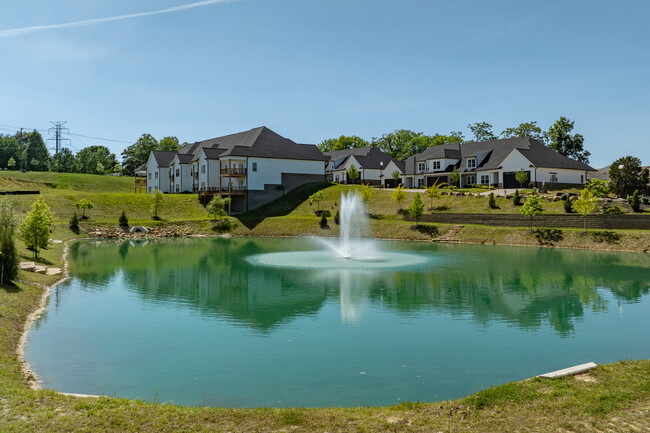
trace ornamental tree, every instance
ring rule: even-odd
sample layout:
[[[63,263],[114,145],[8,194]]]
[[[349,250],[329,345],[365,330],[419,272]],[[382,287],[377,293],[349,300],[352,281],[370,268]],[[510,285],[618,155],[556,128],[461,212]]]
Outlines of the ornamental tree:
[[[398,212],[402,210],[402,204],[406,198],[406,194],[404,189],[401,184],[399,184],[396,189],[392,192],[391,197],[398,205]]]
[[[319,212],[319,204],[324,198],[324,193],[320,190],[309,196],[310,205],[311,204],[315,202],[317,205],[317,209]]]
[[[359,194],[364,204],[368,205],[370,202],[373,192],[372,188],[368,185],[367,184],[363,184],[359,186]]]
[[[353,165],[352,164],[348,170],[347,169],[347,174],[348,178],[352,179],[352,181],[356,181],[356,179],[358,179],[360,174],[357,168]]]
[[[46,248],[49,242],[50,234],[50,227],[53,223],[54,217],[44,200],[41,196],[32,206],[32,208],[23,221],[20,227],[20,237],[24,242],[26,247],[34,252],[34,257],[38,258],[39,249]]]
[[[587,232],[587,221],[586,219],[588,215],[595,211],[596,207],[597,199],[587,187],[581,191],[580,197],[577,200],[573,202],[572,206],[573,210],[583,216],[584,226],[584,231]]]
[[[520,187],[523,188],[523,184],[528,181],[528,174],[523,170],[525,169],[521,168],[520,171],[515,174],[515,179],[520,183]]]
[[[439,190],[441,185],[440,184],[439,185],[437,179],[436,182],[432,185],[427,188],[425,193],[428,198],[430,198],[430,209],[434,208],[433,207],[432,203],[434,198],[439,198],[440,196],[440,192]]]
[[[226,207],[230,208],[231,198],[223,198],[217,195],[215,195],[206,207],[209,216],[213,219],[221,219],[227,215]]]
[[[86,219],[85,210],[90,210],[94,208],[94,205],[90,200],[86,199],[81,199],[80,201],[75,204],[75,207],[80,210],[81,210],[82,214],[81,219]]]
[[[152,198],[151,207],[151,211],[153,219],[159,219],[158,213],[164,201],[164,197],[162,192],[161,191],[157,189],[153,195]]]
[[[539,196],[535,195],[530,195],[527,199],[522,207],[521,212],[524,215],[530,217],[530,229],[532,232],[532,225],[534,216],[540,215],[543,211],[543,208],[541,200]]]
[[[415,220],[417,227],[419,219],[423,216],[424,211],[424,206],[425,206],[419,193],[417,193],[408,208],[409,215]]]

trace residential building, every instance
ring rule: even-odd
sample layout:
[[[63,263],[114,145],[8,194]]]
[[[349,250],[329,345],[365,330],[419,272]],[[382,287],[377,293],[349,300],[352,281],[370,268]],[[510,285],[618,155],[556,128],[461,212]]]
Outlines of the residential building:
[[[518,188],[522,185],[515,178],[517,172],[523,169],[527,173],[528,181],[523,184],[524,188],[531,183],[535,186],[552,188],[581,186],[587,181],[587,174],[596,170],[587,164],[567,158],[536,140],[526,137],[467,143],[452,143],[434,146],[419,154],[413,156],[406,160],[404,186],[414,188],[431,186],[434,182],[452,184],[450,176],[454,168],[461,174],[459,186],[486,185],[502,188]]]
[[[326,172],[328,181],[337,183],[350,184],[354,184],[358,183],[379,186],[383,186],[388,182],[392,182],[393,180],[388,170],[390,165],[394,172],[395,168],[401,172],[404,170],[399,168],[401,164],[389,155],[375,147],[369,146],[325,152],[322,153],[329,159],[326,168]],[[348,176],[348,172],[353,165],[359,173],[358,179],[352,179]],[[386,175],[388,171],[388,178]]]
[[[325,181],[325,158],[316,146],[296,143],[263,126],[246,131],[219,137],[186,145],[177,152],[163,151],[152,151],[147,162],[147,193],[153,193],[157,189],[167,193],[198,193],[200,198],[206,200],[215,195],[230,197],[232,201],[232,211],[239,212],[254,209],[281,196],[287,192],[305,183]]]

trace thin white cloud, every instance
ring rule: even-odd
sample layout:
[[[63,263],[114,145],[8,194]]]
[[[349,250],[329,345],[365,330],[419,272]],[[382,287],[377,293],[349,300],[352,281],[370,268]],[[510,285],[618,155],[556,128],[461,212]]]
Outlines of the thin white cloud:
[[[109,22],[134,18],[174,12],[221,3],[232,1],[233,0],[206,0],[187,4],[160,10],[109,17],[92,19],[67,23],[49,25],[25,27],[13,29],[0,30],[0,38],[16,36],[42,31],[65,28],[70,28],[84,26],[89,26]]]

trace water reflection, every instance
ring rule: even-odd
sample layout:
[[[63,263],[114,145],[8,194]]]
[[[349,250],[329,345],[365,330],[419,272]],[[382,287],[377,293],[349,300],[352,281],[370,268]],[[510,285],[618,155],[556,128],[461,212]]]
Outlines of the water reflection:
[[[313,241],[302,239],[201,239],[192,238],[137,242],[77,242],[70,246],[71,272],[89,290],[106,290],[108,282],[120,273],[123,287],[150,303],[176,303],[184,308],[191,308],[203,315],[223,318],[262,332],[268,332],[297,318],[315,314],[329,301],[339,303],[342,322],[359,321],[365,305],[371,304],[404,316],[429,312],[468,317],[480,326],[486,327],[496,320],[533,330],[548,324],[560,335],[565,336],[574,332],[576,321],[585,315],[585,308],[598,313],[609,308],[603,291],[610,291],[619,305],[640,300],[650,289],[650,266],[643,254],[481,246],[457,246],[392,243],[381,244],[383,248],[408,250],[432,257],[432,266],[416,272],[400,270],[361,272],[346,270],[300,270],[252,266],[244,259],[254,254],[318,248]]]

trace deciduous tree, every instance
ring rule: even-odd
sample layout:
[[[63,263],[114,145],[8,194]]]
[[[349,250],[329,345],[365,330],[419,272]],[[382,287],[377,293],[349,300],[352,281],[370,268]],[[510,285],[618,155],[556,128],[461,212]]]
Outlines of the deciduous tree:
[[[421,218],[424,212],[424,204],[420,194],[416,192],[414,199],[409,206],[408,210],[409,214],[415,221],[417,226],[420,218]]]
[[[434,208],[433,207],[433,199],[441,197],[440,196],[440,185],[437,180],[436,181],[433,185],[429,186],[426,190],[426,196],[431,199],[430,200],[430,209]]]
[[[357,148],[361,147],[370,146],[370,142],[357,136],[348,136],[342,135],[337,138],[332,138],[324,140],[318,144],[319,149],[323,152],[333,151],[346,149]]]
[[[543,208],[541,200],[538,195],[530,195],[527,199],[522,207],[521,212],[524,215],[530,217],[530,229],[532,232],[532,225],[534,216],[537,216],[543,212]]]
[[[319,204],[324,198],[324,194],[322,190],[320,190],[310,195],[309,199],[310,203],[310,204],[315,203],[317,204],[317,211],[320,211]]]
[[[523,184],[528,181],[528,175],[522,167],[520,170],[520,171],[515,174],[515,179],[520,183],[520,187],[523,188]]]
[[[164,197],[162,192],[160,190],[156,190],[152,197],[151,208],[152,217],[155,219],[159,219],[158,213],[164,201]]]
[[[94,204],[88,199],[82,199],[76,203],[75,206],[77,209],[81,210],[82,214],[81,220],[82,219],[86,219],[85,210],[90,210],[94,208]]]
[[[460,183],[461,175],[457,170],[455,166],[450,174],[450,179],[452,183],[455,186],[459,186],[460,188]]]
[[[360,174],[357,168],[353,165],[351,165],[349,169],[347,171],[347,175],[349,179],[352,179],[353,183],[358,179]]]
[[[594,196],[600,198],[605,197],[610,191],[607,181],[595,178],[588,181],[585,186],[590,192]]]
[[[49,208],[41,196],[34,203],[31,210],[24,219],[20,227],[20,237],[24,242],[26,247],[34,252],[34,257],[38,259],[39,250],[48,246],[50,235],[50,226],[52,225],[54,217]]]
[[[636,190],[646,191],[650,180],[650,174],[647,168],[643,168],[640,159],[632,156],[626,156],[616,160],[611,164],[609,172],[610,180],[610,187],[614,193],[620,196],[626,196],[631,194]]]
[[[373,194],[373,190],[370,186],[366,184],[361,184],[363,185],[359,185],[359,189],[358,189],[361,200],[367,205],[369,204]]]
[[[392,192],[391,197],[398,205],[398,212],[402,210],[402,204],[406,198],[406,194],[404,189],[401,184],[399,184],[396,189]]]
[[[19,259],[17,250],[15,246],[15,239],[16,229],[18,225],[18,219],[14,212],[15,206],[11,201],[4,197],[0,199],[0,285],[7,281],[11,281],[17,277],[19,269]]]
[[[504,138],[525,137],[529,137],[540,141],[546,144],[547,140],[546,133],[538,126],[536,121],[531,121],[533,122],[522,123],[515,127],[507,128],[501,132],[501,137]]]
[[[78,152],[76,156],[76,172],[80,173],[95,174],[104,174],[107,172],[112,172],[119,169],[119,165],[116,158],[115,154],[111,153],[107,147],[103,146],[89,146]]]
[[[584,137],[580,134],[570,134],[574,127],[574,122],[564,117],[560,117],[548,130],[549,147],[567,157],[579,161],[587,163],[589,162],[590,153],[584,149]]]
[[[122,159],[122,169],[124,174],[130,176],[134,175],[135,169],[146,162],[151,151],[158,149],[159,143],[152,135],[144,133],[134,144],[129,146],[121,153]]]
[[[587,187],[581,191],[580,197],[577,200],[573,202],[572,206],[573,210],[583,216],[584,226],[584,231],[587,232],[587,215],[591,214],[596,208],[597,199]]]
[[[474,139],[470,141],[481,142],[486,141],[493,140],[497,138],[492,130],[493,126],[486,122],[478,122],[466,125],[472,133]]]
[[[215,195],[206,207],[207,212],[209,217],[213,219],[221,219],[227,216],[227,211],[226,209],[230,207],[231,199],[229,198],[222,198],[221,196]]]

